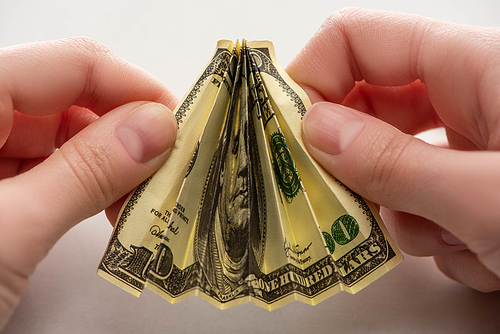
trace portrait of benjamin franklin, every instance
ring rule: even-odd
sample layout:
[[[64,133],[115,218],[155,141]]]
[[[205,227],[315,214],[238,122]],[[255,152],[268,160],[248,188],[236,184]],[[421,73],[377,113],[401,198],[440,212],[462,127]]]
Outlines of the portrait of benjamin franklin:
[[[198,214],[194,249],[195,255],[201,266],[205,277],[213,290],[222,295],[229,294],[237,288],[249,274],[260,272],[264,252],[265,224],[265,201],[262,176],[260,171],[259,160],[252,123],[248,119],[248,115],[239,116],[238,112],[228,114],[224,131],[213,161],[212,166],[205,185],[205,192]]]

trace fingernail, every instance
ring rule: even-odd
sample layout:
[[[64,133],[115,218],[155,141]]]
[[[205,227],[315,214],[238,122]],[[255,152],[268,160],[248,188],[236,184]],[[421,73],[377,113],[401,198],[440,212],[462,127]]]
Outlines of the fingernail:
[[[154,158],[169,149],[175,142],[177,129],[175,119],[171,111],[162,104],[154,103],[147,103],[139,107],[130,114],[118,127],[115,132],[116,136],[132,159],[140,163],[148,161]]]
[[[445,229],[441,229],[441,237],[443,241],[447,244],[451,246],[464,245],[464,243],[454,235],[447,230]]]
[[[335,155],[342,153],[352,142],[356,140],[363,129],[365,124],[362,118],[347,108],[336,104],[325,102],[319,102],[310,107],[303,120],[303,131],[309,143],[318,149],[328,154]]]

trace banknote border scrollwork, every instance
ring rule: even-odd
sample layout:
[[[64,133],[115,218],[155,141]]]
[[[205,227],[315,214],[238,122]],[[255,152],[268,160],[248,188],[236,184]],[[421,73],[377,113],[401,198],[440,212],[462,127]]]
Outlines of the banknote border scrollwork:
[[[179,107],[175,115],[178,124],[183,123],[183,119],[187,116],[186,115],[201,89],[203,83],[210,75],[218,73],[217,69],[223,66],[224,68],[223,74],[229,62],[231,53],[227,49],[219,48],[216,52],[209,64],[193,86],[189,93],[185,98],[183,102]]]
[[[197,290],[209,296],[218,302],[222,304],[250,296],[270,305],[294,293],[310,298],[313,298],[327,290],[336,286],[340,283],[339,276],[330,254],[314,264],[305,269],[301,269],[292,264],[286,264],[279,268],[268,274],[261,273],[255,273],[250,275],[244,281],[248,280],[252,276],[254,280],[258,280],[265,286],[271,287],[273,283],[282,280],[282,277],[292,275],[296,277],[296,280],[290,280],[279,286],[269,291],[265,291],[261,289],[255,289],[252,284],[244,285],[234,291],[235,293],[229,298],[222,298],[217,292],[208,282],[199,262],[197,261],[184,269],[181,269],[174,265],[171,275],[163,280],[153,278],[148,281],[173,298],[177,298],[183,295],[189,294]],[[313,282],[311,280],[315,273],[322,270],[330,266],[332,270],[331,274],[325,276],[320,280]],[[305,285],[297,283],[297,279],[305,283]]]
[[[302,118],[306,112],[306,108],[302,100],[298,94],[291,88],[281,76],[270,58],[268,49],[255,48],[251,48],[249,52],[260,53],[266,57],[260,57],[262,61],[261,65],[259,67],[259,71],[266,73],[270,75],[275,78],[278,83],[279,87],[281,87],[285,93],[290,98],[294,105],[298,110]]]
[[[381,248],[381,251],[379,255],[373,257],[349,273],[345,276],[340,276],[342,283],[347,286],[352,286],[367,276],[371,272],[372,272],[392,259],[396,254],[392,247],[386,239],[376,219],[365,200],[358,194],[353,191],[340,181],[338,179],[334,178],[350,195],[359,206],[372,228],[370,235],[366,240],[341,258],[335,261],[337,268],[351,257],[351,258],[361,252],[363,248],[367,248],[370,244],[375,244]]]
[[[153,177],[151,176],[141,183],[136,189],[128,201],[123,210],[118,221],[114,230],[106,251],[105,254],[111,254],[112,248],[123,249],[128,252],[119,241],[118,236],[131,213],[135,206],[138,202]],[[114,277],[119,280],[138,290],[142,290],[143,286],[142,287],[136,283],[130,282],[119,276],[104,264],[109,261],[107,257],[103,257],[99,266],[98,269],[102,270],[106,272]]]
[[[153,175],[147,179],[140,184],[134,192],[130,199],[128,201],[121,214],[115,230],[112,237],[112,242],[118,239],[118,236],[125,223],[130,215],[132,210],[134,210],[134,206],[136,205],[149,184],[153,177]]]

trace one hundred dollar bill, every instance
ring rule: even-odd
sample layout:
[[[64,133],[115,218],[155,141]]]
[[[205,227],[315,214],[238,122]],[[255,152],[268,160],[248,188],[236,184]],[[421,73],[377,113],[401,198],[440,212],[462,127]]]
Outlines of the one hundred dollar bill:
[[[374,205],[352,191],[318,165],[306,150],[301,137],[301,120],[311,103],[304,91],[290,78],[277,61],[272,43],[268,41],[233,42],[224,40],[218,42],[216,51],[202,73],[174,111],[179,125],[178,137],[170,158],[154,175],[142,183],[130,196],[123,206],[107,249],[98,268],[98,274],[137,297],[146,287],[173,303],[195,294],[222,309],[247,302],[272,310],[294,300],[315,304],[342,290],[354,293],[365,287],[399,263],[402,256],[387,232]]]

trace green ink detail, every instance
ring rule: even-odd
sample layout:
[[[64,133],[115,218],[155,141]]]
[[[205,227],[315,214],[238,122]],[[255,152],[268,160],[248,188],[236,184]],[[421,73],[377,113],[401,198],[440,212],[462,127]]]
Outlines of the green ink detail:
[[[331,229],[331,233],[335,242],[340,245],[344,245],[348,243],[354,239],[358,235],[359,231],[359,225],[354,217],[346,214],[338,218],[332,225]],[[341,224],[342,224],[344,228],[343,230]]]
[[[270,147],[272,158],[272,162],[277,182],[284,195],[288,202],[291,202],[298,192],[300,188],[300,178],[283,134],[280,132],[275,132],[270,137]]]
[[[331,235],[327,232],[325,232],[323,231],[322,233],[324,237],[328,250],[329,248],[330,254],[334,254],[333,253],[335,249],[335,244],[333,239]]]

